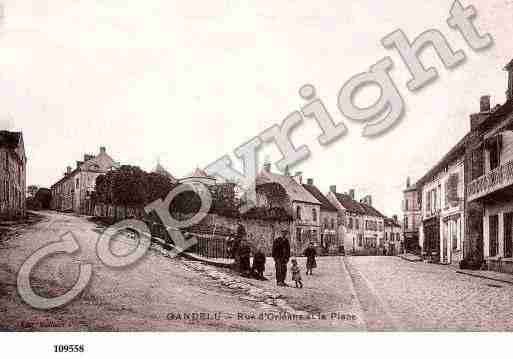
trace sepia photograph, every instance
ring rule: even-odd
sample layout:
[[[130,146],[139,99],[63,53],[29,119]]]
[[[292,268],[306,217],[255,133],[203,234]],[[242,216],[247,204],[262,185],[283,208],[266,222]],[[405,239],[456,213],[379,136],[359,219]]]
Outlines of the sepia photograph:
[[[131,332],[143,343],[148,332],[170,342],[185,333],[198,333],[188,345],[202,347],[219,332],[263,334],[276,331],[293,346],[317,346],[328,337],[338,344],[362,346],[378,332],[383,335],[374,349],[403,345],[412,334],[417,341],[402,353],[435,351],[436,341],[426,348],[430,333],[467,334],[466,344],[484,332],[497,334],[502,347],[513,327],[513,0],[433,0],[429,1],[321,0],[240,1],[0,0],[0,336],[5,343],[31,343],[47,337],[44,353],[53,357],[90,355],[94,346],[81,339],[103,332],[108,339]],[[289,334],[324,333],[302,342]],[[123,336],[124,350],[129,351],[136,341]],[[398,333],[389,344],[389,333]]]

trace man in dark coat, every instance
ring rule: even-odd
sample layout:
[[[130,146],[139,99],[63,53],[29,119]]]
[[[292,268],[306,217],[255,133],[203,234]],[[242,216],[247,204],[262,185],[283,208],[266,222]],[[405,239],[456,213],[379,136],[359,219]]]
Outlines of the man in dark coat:
[[[253,274],[255,278],[261,280],[265,280],[265,278],[263,274],[265,270],[265,267],[266,257],[264,253],[260,247],[257,247],[257,249],[255,253],[254,253],[252,269]]]
[[[247,240],[244,236],[241,242],[239,251],[240,265],[240,273],[245,276],[249,276],[250,272],[250,265],[251,249]]]
[[[273,244],[272,253],[275,262],[276,274],[276,281],[278,286],[286,286],[285,281],[287,270],[287,264],[289,260],[290,256],[290,244],[288,238],[288,230],[282,230],[282,235],[274,240]]]

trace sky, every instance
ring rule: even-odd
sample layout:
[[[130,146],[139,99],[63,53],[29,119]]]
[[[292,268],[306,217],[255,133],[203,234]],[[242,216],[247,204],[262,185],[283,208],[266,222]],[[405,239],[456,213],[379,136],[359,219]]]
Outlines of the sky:
[[[427,172],[469,129],[469,114],[479,111],[479,96],[492,95],[492,106],[505,101],[506,75],[502,67],[513,58],[513,0],[462,0],[463,6],[474,5],[478,14],[474,22],[481,33],[490,33],[495,44],[485,51],[473,52],[459,33],[446,25],[452,2],[442,0],[416,1],[390,0],[383,2],[373,0],[263,1],[212,0],[208,1],[34,0],[0,0],[4,10],[0,33],[0,127],[23,131],[28,161],[28,183],[46,187],[58,180],[68,165],[72,166],[87,153],[98,153],[101,145],[117,161],[151,170],[158,160],[176,177],[185,176],[196,167],[204,167],[224,155],[230,155],[239,169],[241,164],[233,155],[233,150],[306,104],[298,95],[299,88],[306,83],[313,84],[335,122],[345,122],[349,133],[325,148],[316,141],[320,131],[314,121],[306,120],[291,133],[295,146],[307,145],[312,153],[308,159],[290,169],[300,171],[325,193],[334,184],[340,193],[354,187],[358,198],[371,193],[374,206],[387,215],[401,214],[402,191],[408,175],[414,181]],[[387,55],[395,62],[391,75],[405,102],[406,114],[394,129],[377,138],[361,137],[362,124],[345,118],[337,108],[337,94],[349,78],[368,69]],[[445,69],[433,50],[428,48],[420,55],[426,66],[435,66],[440,76],[433,83],[414,93],[405,87],[410,75],[397,52],[383,48],[381,39],[396,29],[402,29],[410,41],[429,28],[443,32],[453,50],[464,50],[466,62],[452,70]],[[369,87],[360,91],[354,102],[361,106],[371,105],[379,95],[377,88]],[[260,155],[276,163],[281,157],[275,145],[266,143]]]

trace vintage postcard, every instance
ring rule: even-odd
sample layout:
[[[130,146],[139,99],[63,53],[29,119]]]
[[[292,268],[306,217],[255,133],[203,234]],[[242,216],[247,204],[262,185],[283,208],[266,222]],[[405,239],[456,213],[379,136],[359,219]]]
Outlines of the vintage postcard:
[[[510,332],[513,326],[513,0],[350,1],[123,1],[3,0],[0,6],[0,332],[16,332],[457,332]],[[79,342],[53,342],[53,353],[85,353],[88,349]]]

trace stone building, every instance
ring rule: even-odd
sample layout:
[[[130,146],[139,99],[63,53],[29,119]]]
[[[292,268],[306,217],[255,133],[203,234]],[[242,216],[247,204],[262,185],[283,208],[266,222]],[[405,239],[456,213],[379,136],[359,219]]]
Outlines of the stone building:
[[[311,193],[302,186],[302,176],[298,172],[294,177],[287,174],[278,174],[270,172],[270,164],[266,164],[263,169],[257,176],[256,181],[257,189],[256,193],[257,197],[257,207],[282,208],[293,218],[290,227],[291,250],[294,255],[300,255],[306,248],[310,242],[314,242],[319,247],[321,243],[320,208],[321,204]]]
[[[343,239],[338,229],[339,226],[337,209],[333,206],[329,200],[314,184],[314,180],[310,177],[303,186],[308,192],[320,202],[320,246],[324,253],[335,254],[340,253],[341,249],[343,246]]]
[[[419,229],[421,221],[421,207],[416,184],[412,184],[409,177],[406,179],[406,187],[403,191],[403,200],[402,204],[403,218],[402,228],[404,241],[404,247],[407,252],[418,252],[420,247],[419,242]]]
[[[24,146],[23,136],[21,132],[0,131],[0,218],[10,219],[25,216],[26,212],[25,197],[26,199],[26,158]]]
[[[100,151],[98,155],[84,154],[83,161],[76,161],[76,166],[74,170],[69,166],[61,179],[51,186],[52,197],[51,208],[56,210],[82,213],[86,212],[85,206],[95,188],[96,179],[99,175],[104,174],[111,170],[119,167],[119,163],[114,161],[107,153],[105,147],[100,147]]]
[[[420,245],[424,254],[428,256],[432,261],[444,264],[458,264],[463,258],[465,231],[464,195],[465,187],[464,172],[465,164],[464,158],[467,136],[464,136],[446,155],[417,182],[417,189],[422,203],[420,231]]]
[[[346,254],[378,254],[384,247],[384,216],[372,206],[372,196],[366,196],[359,201],[355,201],[355,193],[353,189],[349,190],[348,193],[338,193],[335,186],[331,186],[327,197],[332,204],[337,209],[339,220],[339,233],[341,233],[344,239],[344,246]]]
[[[483,96],[480,101],[480,112],[471,115],[470,119],[471,129],[467,143],[467,149],[465,155],[465,178],[468,182],[466,193],[467,239],[466,243],[467,257],[472,263],[485,261],[489,269],[505,272],[513,273],[513,60],[505,66],[508,76],[507,99],[505,103],[491,108],[489,96]]]

